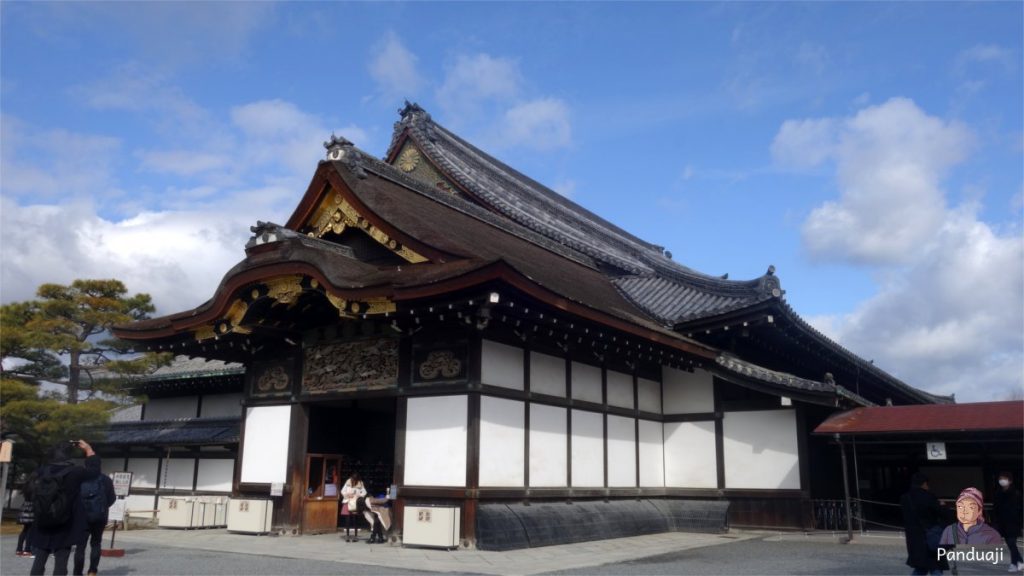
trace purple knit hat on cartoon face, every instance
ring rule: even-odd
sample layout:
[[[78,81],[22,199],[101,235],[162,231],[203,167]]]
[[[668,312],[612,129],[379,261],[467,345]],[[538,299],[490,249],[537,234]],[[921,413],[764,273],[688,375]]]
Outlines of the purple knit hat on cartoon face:
[[[984,521],[983,510],[984,512],[984,501],[982,492],[976,488],[972,487],[968,487],[963,490],[958,497],[956,501],[958,505],[962,500],[971,500],[977,504],[979,511],[978,521]]]

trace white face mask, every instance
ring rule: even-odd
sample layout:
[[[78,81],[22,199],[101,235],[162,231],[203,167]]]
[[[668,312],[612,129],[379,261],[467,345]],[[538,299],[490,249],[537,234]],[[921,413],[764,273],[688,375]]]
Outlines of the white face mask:
[[[1002,478],[998,480],[998,484],[1002,487],[1007,487],[1010,485],[1010,481],[1008,479]]]

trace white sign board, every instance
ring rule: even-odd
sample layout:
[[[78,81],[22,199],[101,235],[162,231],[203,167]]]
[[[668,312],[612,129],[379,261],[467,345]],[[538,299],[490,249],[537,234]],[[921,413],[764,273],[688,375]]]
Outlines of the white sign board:
[[[127,499],[118,498],[109,508],[108,515],[108,522],[124,522],[124,517],[126,509]]]
[[[114,472],[111,476],[114,488],[115,495],[119,497],[125,497],[129,495],[130,485],[131,487],[132,472]]]
[[[926,442],[927,456],[927,460],[947,460],[945,442]]]
[[[283,494],[284,482],[271,482],[270,496],[282,496]]]

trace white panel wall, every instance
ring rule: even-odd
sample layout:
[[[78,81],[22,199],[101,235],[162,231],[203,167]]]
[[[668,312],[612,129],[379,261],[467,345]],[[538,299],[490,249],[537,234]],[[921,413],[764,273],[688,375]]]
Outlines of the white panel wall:
[[[157,508],[155,495],[150,495],[130,494],[126,499],[126,509],[129,513],[129,517],[140,517],[153,518],[154,512]]]
[[[534,404],[530,404],[530,486],[535,487],[562,487],[566,485],[567,471],[567,424],[565,408]]]
[[[603,415],[599,413],[572,410],[572,485],[576,487],[604,487],[604,436]]]
[[[232,417],[237,417],[242,415],[242,410],[241,401],[244,395],[240,393],[231,393],[227,394],[204,395],[202,399],[202,404],[200,408],[202,418]]]
[[[488,340],[482,340],[482,350],[481,381],[485,384],[520,390],[524,390],[524,367],[523,363],[524,353],[522,349]]]
[[[481,396],[479,486],[520,487],[525,485],[525,402]]]
[[[661,386],[659,382],[654,381],[642,378],[638,378],[637,382],[638,394],[638,408],[643,411],[661,414],[661,401]]]
[[[723,421],[725,476],[726,488],[783,489],[800,489],[800,483],[796,419],[794,410],[772,410],[766,411],[726,412]]]
[[[287,457],[290,428],[291,405],[276,406],[248,407],[246,416],[240,481],[244,483],[266,483],[285,482],[287,478]]]
[[[196,491],[219,491],[230,492],[232,488],[235,459],[199,459],[196,487]]]
[[[636,428],[635,419],[612,415],[608,415],[608,479],[609,487],[635,487],[637,482],[636,459]]]
[[[665,487],[664,466],[663,425],[659,422],[639,420],[639,441],[640,487]]]
[[[164,460],[164,468],[162,472],[161,484],[161,488],[181,490],[191,490],[193,486],[193,479],[195,471],[195,459],[184,459],[173,458]]]
[[[465,486],[466,474],[467,430],[468,397],[464,396],[445,396],[408,399],[406,428],[405,469],[405,484],[419,486]]]
[[[530,386],[532,392],[561,397],[566,397],[566,380],[565,359],[531,351],[530,364]]]
[[[670,487],[695,488],[717,488],[717,467],[714,420],[713,421],[664,423],[665,486]]]
[[[713,382],[711,373],[701,370],[696,370],[692,373],[663,366],[664,414],[708,413],[714,411]]]
[[[631,375],[611,370],[607,370],[607,396],[608,404],[612,406],[627,408],[631,409],[634,408],[633,397],[633,379]]]
[[[598,403],[603,403],[602,392],[601,369],[602,368],[576,362],[572,362],[571,370],[572,392],[572,398],[574,399]]]
[[[146,404],[144,414],[144,420],[165,420],[183,418],[195,418],[197,414],[198,402],[198,396],[184,396],[180,397],[160,398],[150,399]]]
[[[159,459],[153,458],[129,458],[127,471],[133,473],[131,485],[132,488],[156,488],[158,480],[157,471],[158,473]]]

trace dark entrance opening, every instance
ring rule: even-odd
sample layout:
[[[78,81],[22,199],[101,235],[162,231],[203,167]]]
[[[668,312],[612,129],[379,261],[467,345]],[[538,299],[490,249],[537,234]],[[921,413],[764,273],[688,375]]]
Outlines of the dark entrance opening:
[[[310,405],[307,452],[311,454],[327,454],[340,456],[339,490],[354,471],[359,473],[370,496],[384,498],[388,488],[393,482],[396,423],[396,398],[373,398],[319,402]],[[339,517],[335,525],[343,526],[343,519]],[[362,528],[368,528],[360,516]]]

